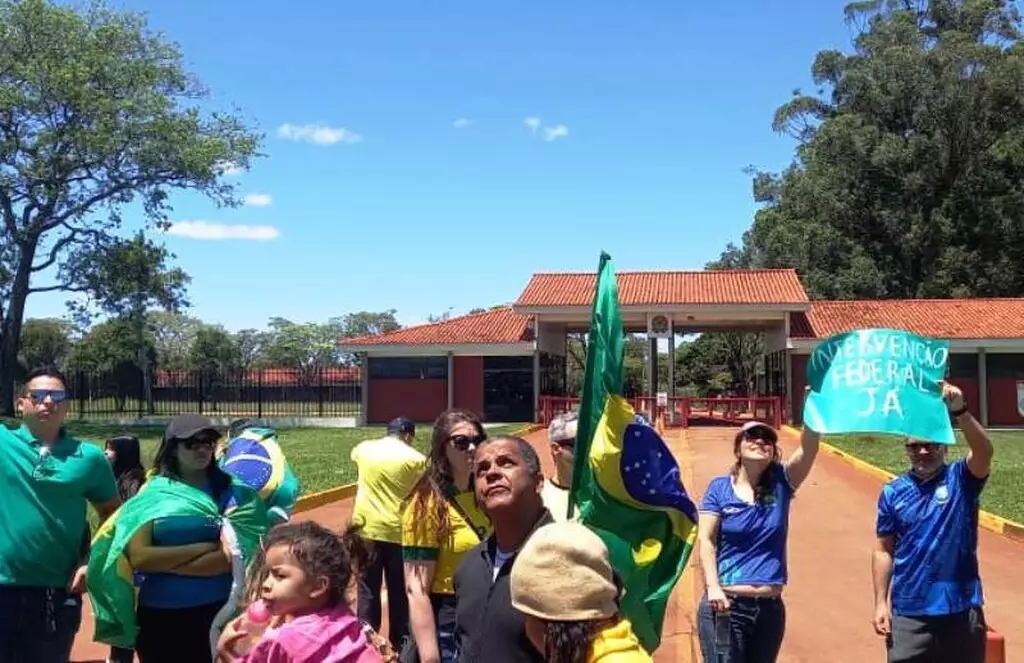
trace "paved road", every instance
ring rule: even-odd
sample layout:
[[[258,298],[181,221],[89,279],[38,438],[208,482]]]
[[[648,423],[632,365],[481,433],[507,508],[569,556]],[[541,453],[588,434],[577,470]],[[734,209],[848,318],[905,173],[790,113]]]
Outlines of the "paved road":
[[[780,663],[800,663],[825,660],[836,663],[884,660],[884,645],[871,628],[872,604],[870,557],[874,534],[874,518],[877,496],[884,482],[852,468],[840,459],[823,452],[792,506],[789,545],[790,584],[786,592],[788,625]],[[1006,638],[1008,661],[1024,661],[1024,613],[1020,610],[1024,581],[1024,546],[982,529],[980,536],[980,562],[987,604],[986,611],[990,623]],[[697,492],[702,492],[712,477],[726,472],[732,461],[731,441],[736,429],[688,429]],[[796,436],[784,433],[783,445],[788,453],[797,446]]]

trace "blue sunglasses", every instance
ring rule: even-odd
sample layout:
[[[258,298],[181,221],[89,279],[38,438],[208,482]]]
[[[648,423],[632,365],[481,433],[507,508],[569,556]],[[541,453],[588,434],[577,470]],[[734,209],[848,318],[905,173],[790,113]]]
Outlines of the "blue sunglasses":
[[[29,390],[28,395],[34,404],[43,404],[48,396],[55,405],[69,399],[69,392],[66,390],[56,390],[35,389]]]

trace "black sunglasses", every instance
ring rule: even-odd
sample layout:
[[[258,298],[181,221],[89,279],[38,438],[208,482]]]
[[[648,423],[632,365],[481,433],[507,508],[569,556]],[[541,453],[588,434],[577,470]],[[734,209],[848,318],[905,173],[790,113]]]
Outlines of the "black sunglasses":
[[[555,441],[555,444],[560,447],[567,449],[574,449],[576,442],[576,438],[568,438]]]
[[[939,451],[940,445],[936,443],[910,443],[905,445],[906,449],[912,453],[916,453],[922,450],[926,449],[932,452]]]
[[[468,435],[455,435],[448,438],[448,439],[458,450],[463,451],[467,450],[471,446],[478,446],[487,439],[486,435],[466,436]]]
[[[181,440],[180,443],[185,449],[192,451],[200,448],[201,447],[211,447],[215,445],[218,438],[216,438],[205,436],[197,437]]]
[[[28,391],[28,396],[35,405],[44,403],[48,396],[54,404],[60,403],[66,401],[70,397],[69,393],[66,389],[58,390],[34,389]]]

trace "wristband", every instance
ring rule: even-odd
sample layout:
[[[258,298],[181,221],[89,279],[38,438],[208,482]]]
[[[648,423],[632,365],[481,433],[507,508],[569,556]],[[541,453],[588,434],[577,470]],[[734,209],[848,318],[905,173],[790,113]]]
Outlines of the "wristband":
[[[955,411],[951,410],[950,415],[955,418],[960,417],[968,411],[968,407],[966,402],[961,408]]]

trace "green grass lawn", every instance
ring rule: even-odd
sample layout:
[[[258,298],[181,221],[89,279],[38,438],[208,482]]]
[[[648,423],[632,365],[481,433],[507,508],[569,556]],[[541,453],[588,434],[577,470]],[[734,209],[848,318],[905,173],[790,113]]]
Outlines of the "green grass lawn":
[[[303,494],[316,492],[356,481],[356,470],[349,457],[351,449],[363,440],[381,437],[385,432],[384,427],[362,427],[358,428],[287,428],[278,430],[278,438],[289,462],[301,481]],[[108,436],[125,433],[136,435],[141,440],[143,463],[149,468],[164,429],[157,427],[120,427],[94,424],[80,421],[69,421],[67,427],[72,434],[81,439],[101,445]],[[417,429],[417,448],[424,452],[429,444],[431,429],[430,425],[419,425]],[[490,436],[513,432],[522,428],[522,424],[487,428]]]
[[[992,472],[982,496],[982,508],[995,514],[1024,524],[1024,492],[1021,487],[1024,476],[1024,431],[989,431],[995,450]],[[834,446],[872,464],[897,474],[908,470],[909,464],[900,438],[885,436],[828,436],[827,441]],[[946,459],[950,461],[962,458],[966,454],[967,447],[962,435],[958,434],[957,444],[948,450]]]

